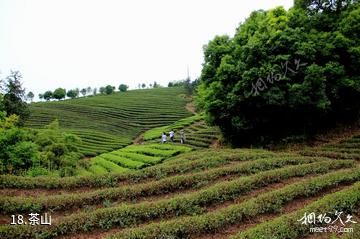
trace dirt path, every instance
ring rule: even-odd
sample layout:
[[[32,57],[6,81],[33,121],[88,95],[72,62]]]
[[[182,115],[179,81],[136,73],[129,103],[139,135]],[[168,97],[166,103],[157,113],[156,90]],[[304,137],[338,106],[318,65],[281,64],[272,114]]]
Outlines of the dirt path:
[[[145,140],[143,140],[144,133],[142,133],[136,137],[133,141],[133,144],[143,144],[141,143]]]
[[[194,105],[193,102],[190,102],[186,104],[185,108],[190,112],[194,114],[196,114],[196,110]]]

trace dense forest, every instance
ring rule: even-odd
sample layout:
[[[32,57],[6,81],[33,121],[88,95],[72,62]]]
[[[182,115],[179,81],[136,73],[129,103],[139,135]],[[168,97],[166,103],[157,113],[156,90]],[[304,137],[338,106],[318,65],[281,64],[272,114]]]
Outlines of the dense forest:
[[[342,0],[331,1],[325,0],[316,1],[304,0],[296,0],[293,8],[287,11],[280,7],[267,11],[260,10],[252,13],[249,18],[237,28],[235,37],[217,36],[204,47],[205,62],[202,69],[201,82],[197,92],[197,103],[199,108],[205,110],[208,122],[219,125],[226,139],[234,144],[254,144],[261,145],[285,139],[303,140],[317,132],[332,127],[338,123],[349,123],[359,119],[360,99],[360,8],[358,1]]]

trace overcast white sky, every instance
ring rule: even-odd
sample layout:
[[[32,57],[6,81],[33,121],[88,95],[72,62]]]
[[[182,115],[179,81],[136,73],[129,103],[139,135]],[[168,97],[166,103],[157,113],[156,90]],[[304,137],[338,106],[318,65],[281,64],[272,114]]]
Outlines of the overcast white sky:
[[[53,90],[58,87],[70,88],[97,87],[108,84],[117,85],[124,83],[135,89],[140,82],[148,84],[156,81],[165,86],[170,81],[184,79],[187,75],[187,65],[189,65],[191,79],[200,75],[203,58],[202,47],[216,35],[227,34],[233,36],[235,29],[253,10],[274,8],[281,5],[287,9],[292,6],[294,0],[252,0],[248,1],[232,0],[129,0],[125,1],[117,0],[0,0],[0,64],[1,78],[5,77],[11,69],[22,71],[25,89],[33,91],[36,95],[47,90]]]

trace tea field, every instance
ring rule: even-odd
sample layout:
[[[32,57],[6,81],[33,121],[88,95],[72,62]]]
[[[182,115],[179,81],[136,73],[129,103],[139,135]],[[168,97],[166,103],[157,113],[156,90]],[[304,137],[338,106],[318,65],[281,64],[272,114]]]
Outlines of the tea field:
[[[179,120],[174,123],[167,126],[158,127],[145,132],[140,140],[140,143],[133,144],[117,150],[101,154],[91,159],[89,164],[84,167],[78,167],[76,174],[81,176],[88,175],[99,175],[109,173],[121,173],[126,171],[139,169],[161,163],[167,158],[183,153],[202,148],[208,148],[213,142],[217,140],[220,134],[219,130],[214,127],[207,126],[203,120],[202,115],[196,115]],[[172,128],[175,132],[175,137],[174,142],[169,141],[165,144],[160,144],[160,135],[164,132],[168,133]],[[180,144],[179,130],[184,129],[186,139],[184,144]]]
[[[355,229],[354,233],[310,233],[310,225],[301,224],[301,219],[306,213],[325,214],[343,212],[343,222],[347,215],[352,215],[351,221],[360,222],[360,171],[358,145],[359,135],[355,137],[338,143],[294,152],[276,152],[258,149],[194,148],[189,145],[161,144],[152,142],[134,145],[94,158],[95,164],[111,168],[105,161],[119,165],[123,164],[122,168],[105,173],[61,178],[0,176],[0,223],[0,238],[167,238],[359,238],[358,224],[347,222],[347,226]],[[52,225],[29,225],[28,213],[49,214],[52,218]],[[10,225],[12,215],[23,215],[27,225]],[[188,127],[203,125],[202,121],[195,121]],[[317,221],[311,227],[325,225]],[[131,161],[119,161],[119,158],[133,159]],[[149,156],[141,159],[141,154]]]
[[[56,102],[43,102],[33,103],[30,105],[31,117],[26,123],[26,127],[37,128],[41,128],[57,118],[63,131],[74,133],[82,139],[82,144],[78,145],[81,152],[87,156],[94,156],[121,148],[131,143],[134,138],[142,132],[156,127],[168,125],[178,120],[193,115],[184,108],[187,102],[184,89],[180,87],[174,87],[170,88],[160,88],[154,89],[136,90],[110,95],[100,95]]]

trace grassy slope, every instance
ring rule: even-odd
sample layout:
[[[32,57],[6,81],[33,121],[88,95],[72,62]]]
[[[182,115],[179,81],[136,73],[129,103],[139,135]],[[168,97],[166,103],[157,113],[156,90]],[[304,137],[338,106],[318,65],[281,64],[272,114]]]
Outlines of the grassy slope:
[[[185,108],[186,102],[183,88],[158,88],[160,89],[138,90],[131,91],[124,93],[116,93],[110,96],[99,96],[82,98],[57,102],[44,102],[31,104],[30,109],[32,114],[30,119],[26,122],[26,126],[37,128],[42,127],[53,120],[58,117],[61,127],[65,130],[76,134],[81,137],[83,141],[82,152],[87,155],[95,155],[120,148],[130,143],[133,138],[141,132],[152,128],[170,124],[180,119],[192,115]]]

